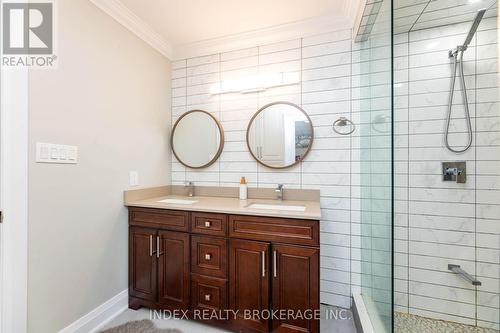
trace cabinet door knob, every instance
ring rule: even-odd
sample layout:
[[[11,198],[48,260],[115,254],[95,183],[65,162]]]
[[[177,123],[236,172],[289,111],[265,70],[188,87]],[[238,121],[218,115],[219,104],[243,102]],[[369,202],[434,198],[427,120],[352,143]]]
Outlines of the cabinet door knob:
[[[210,253],[206,253],[208,254],[205,254],[205,260],[211,260],[212,256]]]
[[[205,221],[205,226],[206,228],[210,228],[212,224],[211,223],[210,221]]]
[[[205,294],[204,299],[205,297],[205,301],[210,301],[211,299],[211,295],[209,294]]]

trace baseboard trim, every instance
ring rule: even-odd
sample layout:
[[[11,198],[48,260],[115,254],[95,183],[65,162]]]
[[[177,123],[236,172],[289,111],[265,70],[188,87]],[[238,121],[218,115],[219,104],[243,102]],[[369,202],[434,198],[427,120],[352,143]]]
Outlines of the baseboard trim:
[[[60,333],[84,333],[95,332],[128,308],[128,289],[126,289],[100,305],[59,332]]]
[[[352,302],[352,309],[354,322],[358,333],[374,333],[374,330],[362,297],[358,294],[352,296],[353,301]]]

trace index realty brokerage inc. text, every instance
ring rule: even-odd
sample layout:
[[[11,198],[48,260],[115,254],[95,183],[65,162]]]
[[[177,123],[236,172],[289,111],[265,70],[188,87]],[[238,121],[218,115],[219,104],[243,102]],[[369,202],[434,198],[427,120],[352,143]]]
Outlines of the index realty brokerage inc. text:
[[[322,311],[318,309],[314,310],[309,309],[303,310],[242,310],[244,311],[227,309],[225,310],[195,309],[191,311],[187,310],[150,310],[150,319],[154,320],[187,319],[191,318],[197,320],[235,320],[239,318],[246,320],[320,320]],[[326,309],[324,319],[331,320],[347,320],[351,319],[350,311],[343,309]]]

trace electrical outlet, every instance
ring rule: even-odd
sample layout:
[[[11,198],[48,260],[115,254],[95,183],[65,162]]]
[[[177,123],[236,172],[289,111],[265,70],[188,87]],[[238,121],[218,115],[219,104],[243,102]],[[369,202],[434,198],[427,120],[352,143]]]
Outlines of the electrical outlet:
[[[130,171],[129,174],[129,185],[132,186],[138,186],[139,184],[139,179],[138,172],[136,171]]]

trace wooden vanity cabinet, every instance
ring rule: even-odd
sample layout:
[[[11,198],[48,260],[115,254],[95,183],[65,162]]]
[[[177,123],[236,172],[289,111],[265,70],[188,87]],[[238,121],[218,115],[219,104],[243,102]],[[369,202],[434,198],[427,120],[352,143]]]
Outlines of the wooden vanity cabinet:
[[[157,231],[153,229],[138,227],[129,227],[129,295],[135,297],[151,301],[156,301],[157,282],[156,275],[157,265],[157,261],[153,254],[154,243]]]
[[[257,310],[262,311],[270,308],[270,285],[271,275],[269,262],[270,243],[236,239],[230,239],[230,284],[229,301],[230,309],[239,311],[234,321],[240,325],[261,332],[269,332],[269,320],[255,316],[251,316],[245,315],[245,311],[252,310]]]
[[[272,285],[272,308],[276,310],[285,310],[289,309],[300,310],[304,313],[309,309],[319,309],[319,249],[293,246],[280,244],[274,244],[273,251],[274,263]],[[319,321],[315,320],[295,319],[288,319],[286,320],[273,320],[273,331],[278,332],[319,332]]]
[[[176,309],[188,310],[190,303],[190,269],[189,265],[190,243],[190,238],[188,233],[176,231],[181,230],[188,230],[188,213],[158,209],[130,208],[129,214],[129,308],[137,309],[141,306],[147,306],[153,308]]]
[[[319,321],[288,318],[284,320],[255,315],[253,311],[270,314],[274,310],[293,311],[319,310],[319,221],[307,220],[192,212],[129,207],[129,308],[136,309],[142,306],[155,309],[189,310],[191,315],[196,311],[209,311],[232,310],[238,314],[229,320],[208,322],[238,332],[308,332],[319,333]]]
[[[158,303],[172,309],[180,309],[187,310],[189,307],[190,286],[189,257],[190,249],[189,234],[177,232],[159,230],[157,239],[160,243],[157,254],[158,266]]]

